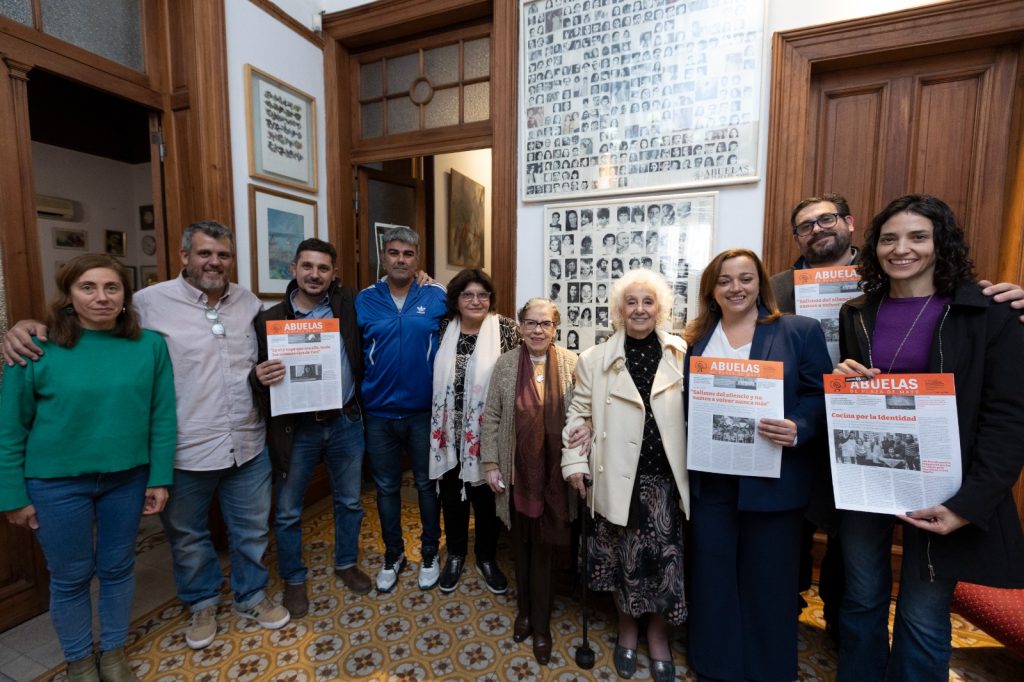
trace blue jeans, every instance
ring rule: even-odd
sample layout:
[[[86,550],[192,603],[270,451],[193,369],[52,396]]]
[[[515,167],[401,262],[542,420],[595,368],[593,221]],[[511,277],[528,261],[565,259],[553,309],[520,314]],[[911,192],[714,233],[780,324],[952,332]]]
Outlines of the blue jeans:
[[[356,565],[361,524],[364,514],[360,500],[361,472],[364,449],[363,423],[358,414],[351,416],[343,414],[327,422],[317,422],[308,416],[301,417],[295,429],[288,474],[277,481],[275,523],[280,577],[288,584],[300,584],[305,582],[308,571],[302,560],[302,522],[303,499],[314,468],[324,458],[332,490],[335,533],[334,565],[337,570]]]
[[[218,604],[220,588],[224,578],[209,529],[209,511],[214,498],[218,499],[221,513],[227,526],[231,567],[230,580],[236,604],[242,608],[254,606],[266,596],[268,572],[261,560],[268,544],[272,469],[268,452],[265,448],[258,456],[242,465],[219,470],[203,471],[175,470],[175,482],[162,516],[165,531],[170,541],[178,597],[194,611]]]
[[[896,519],[889,515],[845,511],[840,528],[846,576],[844,599],[840,608],[840,648],[838,681],[862,682],[911,680],[925,682],[932,680],[946,682],[951,651],[950,606],[955,583],[943,580],[931,581],[921,575],[920,568],[926,555],[928,538],[909,525],[904,525],[902,570],[890,653],[887,625],[891,592],[891,562],[892,532]]]
[[[100,650],[106,651],[124,646],[127,642],[135,584],[134,570],[136,541],[149,473],[148,465],[119,472],[50,479],[26,478],[26,490],[36,511],[39,528],[36,533],[50,569],[51,617],[66,659],[71,662],[87,658],[93,651],[90,585],[94,574],[99,580],[98,612],[100,623]]]
[[[429,410],[398,419],[368,415],[366,419],[366,442],[377,490],[377,502],[387,560],[395,560],[404,553],[404,542],[402,533],[400,488],[402,475],[400,456],[404,445],[411,461],[414,480],[418,492],[419,508],[422,527],[421,539],[421,552],[423,556],[436,556],[440,542],[440,506],[435,482],[429,478],[429,449],[430,415]]]

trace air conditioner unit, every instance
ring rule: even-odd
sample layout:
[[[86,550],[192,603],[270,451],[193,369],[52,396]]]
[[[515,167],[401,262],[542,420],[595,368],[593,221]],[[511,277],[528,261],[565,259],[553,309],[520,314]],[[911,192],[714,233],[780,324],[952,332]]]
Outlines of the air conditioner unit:
[[[67,199],[56,197],[40,195],[35,195],[37,217],[54,220],[69,221],[74,221],[76,216],[78,204],[74,201]]]

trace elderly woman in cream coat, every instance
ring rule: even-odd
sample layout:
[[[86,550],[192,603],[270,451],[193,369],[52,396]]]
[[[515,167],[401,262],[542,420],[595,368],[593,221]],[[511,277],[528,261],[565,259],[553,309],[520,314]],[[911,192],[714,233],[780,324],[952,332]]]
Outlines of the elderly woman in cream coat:
[[[629,679],[636,670],[638,619],[648,614],[647,636],[653,680],[674,680],[674,669],[668,639],[668,627],[684,623],[687,613],[683,590],[683,550],[684,518],[689,509],[682,392],[685,345],[681,338],[662,329],[670,318],[672,293],[664,278],[648,270],[634,270],[614,282],[610,296],[614,333],[606,342],[583,352],[576,367],[576,383],[569,409],[561,471],[570,484],[586,496],[585,476],[594,482],[587,502],[595,521],[593,534],[587,540],[591,569],[588,578],[592,590],[614,592],[618,614],[618,637],[613,659],[619,676]],[[592,425],[593,441],[590,456],[569,445],[570,430],[588,422]]]
[[[559,319],[558,308],[548,299],[529,299],[518,315],[523,345],[501,355],[496,361],[484,410],[481,437],[481,462],[488,485],[495,494],[497,516],[512,530],[517,588],[517,613],[513,628],[513,640],[520,643],[532,635],[535,659],[542,665],[549,663],[552,647],[550,616],[553,592],[551,582],[552,560],[555,546],[569,544],[569,512],[571,495],[561,477],[562,432],[572,379],[577,360],[575,353],[553,345]],[[588,441],[586,429],[577,436],[584,442]]]

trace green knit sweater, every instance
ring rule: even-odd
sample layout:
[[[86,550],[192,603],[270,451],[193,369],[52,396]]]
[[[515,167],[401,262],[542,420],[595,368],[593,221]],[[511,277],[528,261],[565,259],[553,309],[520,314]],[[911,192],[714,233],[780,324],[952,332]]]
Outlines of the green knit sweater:
[[[115,337],[108,332],[84,330],[80,339],[72,349],[41,341],[46,354],[25,366],[5,367],[0,395],[0,511],[18,509],[30,504],[25,485],[25,478],[53,478],[128,470],[146,464],[150,466],[148,487],[167,486],[172,483],[176,433],[175,397],[171,362],[162,336],[147,330],[136,340]]]

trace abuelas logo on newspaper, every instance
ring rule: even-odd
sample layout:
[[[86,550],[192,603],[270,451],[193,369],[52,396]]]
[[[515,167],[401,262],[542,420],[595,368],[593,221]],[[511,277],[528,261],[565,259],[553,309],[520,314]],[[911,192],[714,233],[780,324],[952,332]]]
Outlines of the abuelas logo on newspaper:
[[[292,333],[299,332],[307,333],[312,332],[323,332],[325,328],[322,320],[311,320],[291,321],[283,323],[283,331]]]
[[[891,377],[879,376],[872,379],[867,379],[863,377],[852,377],[850,381],[851,392],[860,392],[875,393],[879,392],[890,393],[916,393],[919,388],[919,383],[916,377],[901,376]]]

